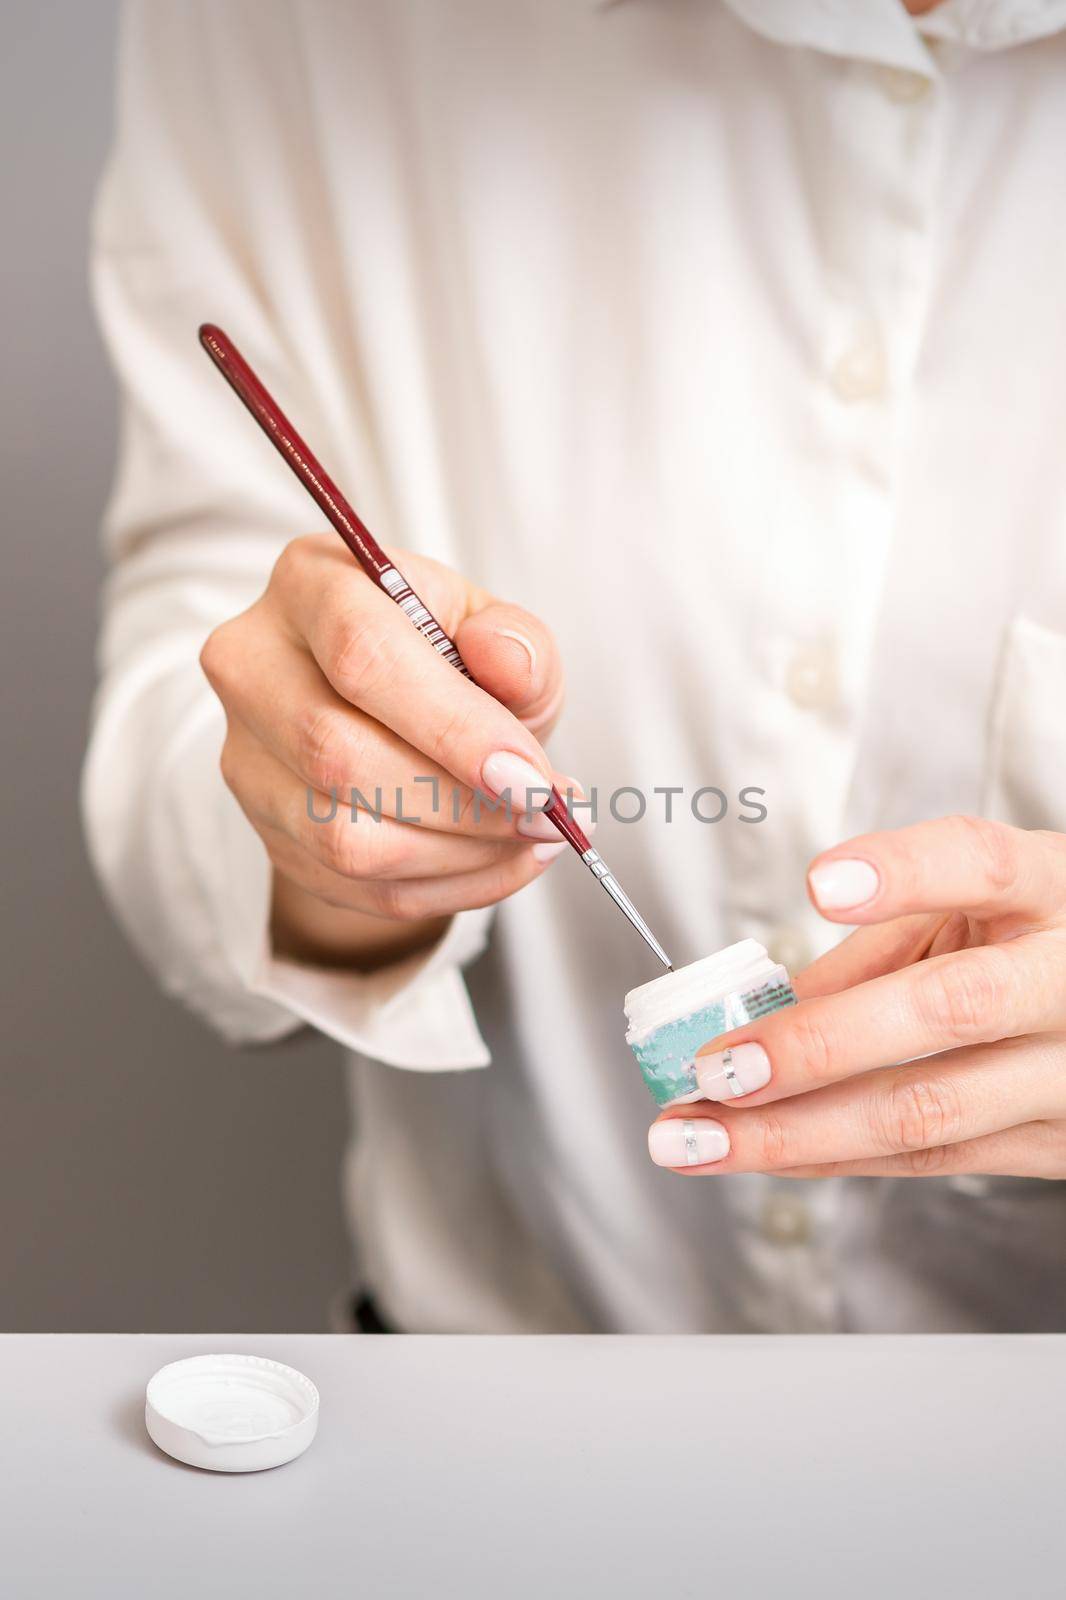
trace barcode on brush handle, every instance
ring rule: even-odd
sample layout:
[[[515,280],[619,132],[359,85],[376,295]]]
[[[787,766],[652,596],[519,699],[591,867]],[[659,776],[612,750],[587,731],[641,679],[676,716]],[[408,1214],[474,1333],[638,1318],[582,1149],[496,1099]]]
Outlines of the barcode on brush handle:
[[[444,660],[458,669],[466,676],[470,676],[456,647],[426,608],[397,569],[388,566],[380,575],[380,581],[385,590]]]

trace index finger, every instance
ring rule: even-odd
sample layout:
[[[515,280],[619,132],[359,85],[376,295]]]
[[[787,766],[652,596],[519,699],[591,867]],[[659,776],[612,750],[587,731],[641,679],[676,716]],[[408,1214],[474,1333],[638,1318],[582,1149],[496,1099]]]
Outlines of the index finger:
[[[827,919],[851,923],[874,923],[916,912],[960,911],[982,921],[999,921],[1006,931],[1017,931],[1060,913],[1066,906],[1066,840],[1060,835],[1022,830],[982,818],[959,815],[889,831],[859,836],[820,855],[812,865],[807,878],[812,902]]]

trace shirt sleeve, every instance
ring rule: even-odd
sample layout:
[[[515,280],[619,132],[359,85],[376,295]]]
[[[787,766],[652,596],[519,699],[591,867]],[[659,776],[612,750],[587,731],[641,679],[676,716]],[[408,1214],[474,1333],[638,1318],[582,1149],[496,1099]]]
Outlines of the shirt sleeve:
[[[400,1067],[443,1070],[489,1062],[460,971],[485,946],[491,911],[456,916],[436,948],[372,974],[303,967],[274,956],[269,937],[271,870],[265,850],[223,782],[219,766],[225,718],[199,667],[198,656],[209,631],[256,600],[284,543],[313,524],[309,504],[202,353],[195,334],[201,321],[222,322],[271,384],[282,379],[310,438],[336,439],[337,417],[318,408],[312,383],[293,358],[249,258],[238,206],[219,203],[230,177],[237,196],[247,193],[201,62],[211,12],[166,5],[128,8],[123,23],[115,142],[94,213],[92,276],[99,319],[121,388],[120,458],[104,531],[109,563],[99,650],[100,679],[82,785],[83,813],[91,857],[116,917],[164,986],[234,1042],[268,1042],[307,1022],[363,1055]],[[354,399],[342,416],[345,435],[361,433]]]

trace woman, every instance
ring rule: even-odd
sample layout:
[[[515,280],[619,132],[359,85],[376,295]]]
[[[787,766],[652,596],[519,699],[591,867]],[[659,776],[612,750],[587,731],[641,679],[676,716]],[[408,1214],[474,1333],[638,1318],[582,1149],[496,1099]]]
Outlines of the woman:
[[[126,401],[123,456],[108,523],[114,561],[84,802],[95,858],[118,913],[163,980],[233,1041],[268,1041],[307,1021],[347,1047],[356,1129],[347,1181],[368,1320],[415,1331],[1062,1328],[1066,1322],[1066,1198],[1066,1149],[1064,755],[1061,712],[1066,681],[1062,339],[1066,222],[1052,195],[1066,138],[1066,6],[955,0],[912,17],[894,0],[833,9],[810,1],[365,0],[349,6],[250,2],[223,7],[161,4],[126,17],[116,144],[96,215],[96,292]],[[639,942],[541,820],[474,811],[474,790],[520,796],[555,775],[597,794],[602,850],[678,962],[751,935],[801,973],[801,1005],[705,1049],[706,1105],[683,1108],[701,1160],[678,1181],[687,1144],[670,1112],[644,1138],[651,1107],[620,1036],[623,991],[655,975]],[[205,317],[228,328],[453,637],[486,694],[441,662],[310,515],[308,504],[196,347]],[[381,789],[383,820],[332,816],[329,794]],[[732,1046],[745,1096],[720,1105],[722,1051]]]

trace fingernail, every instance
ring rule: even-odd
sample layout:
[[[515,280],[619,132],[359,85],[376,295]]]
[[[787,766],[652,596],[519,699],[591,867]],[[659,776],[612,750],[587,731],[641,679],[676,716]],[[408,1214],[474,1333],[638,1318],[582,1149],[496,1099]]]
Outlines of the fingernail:
[[[535,860],[542,863],[551,861],[559,856],[567,847],[566,841],[562,841],[554,843],[543,843],[534,845],[532,851]]]
[[[705,1056],[697,1055],[695,1062],[697,1081],[704,1098],[716,1101],[724,1101],[752,1093],[766,1086],[771,1077],[771,1066],[766,1051],[758,1043],[746,1042]]]
[[[816,904],[824,910],[844,910],[861,906],[873,898],[880,886],[879,874],[874,866],[866,861],[854,859],[836,859],[822,863],[809,872],[809,883]]]
[[[531,677],[535,670],[537,661],[537,655],[535,647],[529,639],[517,630],[507,629],[499,629],[498,634],[515,642],[524,650],[529,660],[529,668]]]
[[[543,812],[535,812],[531,817],[519,816],[515,822],[516,831],[524,837],[541,841],[556,842],[560,839],[559,831]]]
[[[648,1145],[651,1158],[657,1165],[673,1168],[709,1164],[723,1159],[729,1152],[730,1144],[728,1132],[721,1123],[707,1119],[673,1118],[653,1124],[649,1130]]]
[[[498,798],[509,791],[511,812],[540,811],[548,804],[551,784],[532,764],[511,752],[497,752],[487,757],[482,768],[482,782],[486,790]]]

